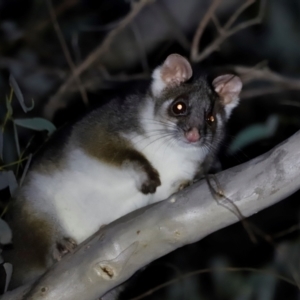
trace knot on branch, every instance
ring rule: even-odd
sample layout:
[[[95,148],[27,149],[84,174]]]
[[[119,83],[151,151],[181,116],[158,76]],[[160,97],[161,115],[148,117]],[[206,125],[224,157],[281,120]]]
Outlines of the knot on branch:
[[[114,279],[114,278],[116,274],[116,269],[112,266],[108,264],[99,263],[94,269],[96,271],[97,275],[102,277],[102,278],[106,280],[110,280]]]

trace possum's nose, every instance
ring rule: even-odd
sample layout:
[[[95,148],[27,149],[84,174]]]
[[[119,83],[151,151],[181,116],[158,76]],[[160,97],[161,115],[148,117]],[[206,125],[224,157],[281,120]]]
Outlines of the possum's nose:
[[[193,143],[199,141],[200,137],[200,135],[199,130],[195,127],[192,128],[186,132],[185,131],[185,136],[188,141],[188,142]]]

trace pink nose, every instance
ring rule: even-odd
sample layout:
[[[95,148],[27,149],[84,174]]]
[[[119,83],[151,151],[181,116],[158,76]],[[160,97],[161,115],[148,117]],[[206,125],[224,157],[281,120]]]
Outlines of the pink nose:
[[[192,129],[185,133],[185,136],[188,141],[192,143],[195,142],[196,142],[200,139],[200,135],[198,129],[194,127]]]

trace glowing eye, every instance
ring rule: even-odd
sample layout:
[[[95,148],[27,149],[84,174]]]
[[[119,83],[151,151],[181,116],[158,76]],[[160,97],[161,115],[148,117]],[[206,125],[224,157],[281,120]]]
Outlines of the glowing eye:
[[[181,115],[185,115],[187,112],[187,107],[186,103],[182,101],[177,101],[179,102],[174,103],[172,107],[172,111],[176,116]]]
[[[212,125],[214,123],[215,119],[213,115],[208,115],[206,119],[207,123],[210,125]]]

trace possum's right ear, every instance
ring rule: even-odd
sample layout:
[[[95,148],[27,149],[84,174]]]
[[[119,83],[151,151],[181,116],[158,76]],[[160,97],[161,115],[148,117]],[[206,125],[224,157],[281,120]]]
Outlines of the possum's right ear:
[[[151,89],[153,96],[160,96],[161,93],[165,88],[179,85],[184,82],[188,80],[192,77],[193,71],[192,73],[192,68],[190,64],[187,59],[182,56],[178,54],[170,54],[167,58],[162,65],[156,68],[153,72],[152,76],[153,80],[151,85]]]

